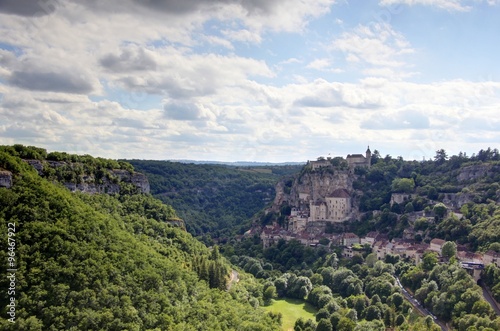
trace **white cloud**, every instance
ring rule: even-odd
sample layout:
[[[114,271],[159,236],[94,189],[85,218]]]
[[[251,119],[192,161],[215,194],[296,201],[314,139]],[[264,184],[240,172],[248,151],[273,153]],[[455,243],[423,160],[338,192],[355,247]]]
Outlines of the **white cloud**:
[[[383,0],[379,3],[384,6],[391,5],[399,4],[403,4],[411,6],[416,5],[420,5],[431,6],[450,11],[468,11],[472,8],[464,3],[468,1],[458,0]]]
[[[315,69],[318,70],[322,70],[327,68],[331,66],[331,60],[326,58],[321,58],[323,59],[316,59],[309,63],[306,67],[307,68]]]
[[[357,66],[361,66],[365,69],[365,74],[370,75],[392,76],[399,75],[400,77],[406,75],[404,68],[407,64],[403,57],[414,52],[412,47],[402,34],[395,31],[390,25],[383,23],[374,23],[370,25],[360,25],[351,31],[345,32],[333,41],[332,48],[342,53],[347,61]]]
[[[456,139],[455,145],[478,146],[482,131],[489,140],[498,137],[498,122],[492,120],[482,128],[477,119],[492,117],[500,107],[500,84],[492,81],[476,82],[460,80],[420,83],[406,81],[417,70],[410,65],[414,49],[405,36],[387,24],[358,25],[339,34],[328,49],[318,49],[308,30],[310,21],[328,13],[333,1],[276,0],[270,1],[187,1],[147,2],[137,0],[81,1],[57,0],[54,7],[37,14],[39,4],[22,8],[12,0],[0,13],[0,71],[0,136],[4,144],[17,143],[35,144],[49,149],[114,157],[265,160],[269,161],[304,160],[305,155],[316,157],[328,151],[340,155],[376,142],[380,149],[408,150],[406,144],[417,145],[416,153],[434,153],[446,139]],[[297,38],[314,47],[287,53],[273,47],[274,38],[283,38],[281,45]],[[337,29],[346,29],[352,22],[343,16],[342,21],[333,19],[329,22]]]

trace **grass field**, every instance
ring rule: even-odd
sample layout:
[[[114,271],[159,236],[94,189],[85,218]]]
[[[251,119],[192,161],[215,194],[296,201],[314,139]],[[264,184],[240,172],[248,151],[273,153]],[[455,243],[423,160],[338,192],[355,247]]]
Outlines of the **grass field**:
[[[314,307],[302,300],[286,298],[282,300],[273,300],[272,304],[263,308],[267,311],[271,311],[275,313],[281,313],[283,317],[283,330],[288,331],[292,330],[296,320],[301,317],[306,320],[311,319],[315,322],[315,316],[316,310]]]

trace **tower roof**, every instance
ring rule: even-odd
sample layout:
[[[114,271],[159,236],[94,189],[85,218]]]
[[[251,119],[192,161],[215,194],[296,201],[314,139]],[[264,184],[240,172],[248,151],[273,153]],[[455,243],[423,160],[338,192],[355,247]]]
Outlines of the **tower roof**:
[[[368,147],[366,151],[366,153],[371,153],[371,151],[369,147],[369,144]]]

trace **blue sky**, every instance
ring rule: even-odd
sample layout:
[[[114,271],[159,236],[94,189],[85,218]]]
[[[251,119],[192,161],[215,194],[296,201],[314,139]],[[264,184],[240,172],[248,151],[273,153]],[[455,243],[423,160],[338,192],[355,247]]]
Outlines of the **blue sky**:
[[[178,0],[147,2],[136,0],[87,1],[65,0],[27,2],[0,0],[0,138],[2,144],[23,143],[53,150],[115,158],[270,161],[304,161],[323,156],[365,152],[367,145],[381,153],[411,159],[433,158],[436,150],[443,148],[453,155],[461,151],[471,154],[487,147],[498,148],[500,140],[500,68],[498,64],[500,25],[500,0],[400,0],[346,1],[324,0],[237,0]]]

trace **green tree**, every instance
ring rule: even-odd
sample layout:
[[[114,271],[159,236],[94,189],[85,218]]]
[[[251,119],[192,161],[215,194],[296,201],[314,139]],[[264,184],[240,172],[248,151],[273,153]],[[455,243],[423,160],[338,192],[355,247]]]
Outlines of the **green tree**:
[[[430,271],[436,266],[438,262],[438,258],[437,253],[433,252],[425,252],[423,256],[421,266],[422,264],[422,269],[426,271]]]
[[[392,182],[391,188],[392,187],[393,192],[409,193],[413,192],[415,187],[415,183],[413,178],[395,178]]]
[[[405,213],[411,213],[415,211],[414,206],[412,202],[408,202],[405,206],[405,210],[404,208]]]
[[[330,321],[331,320],[325,319],[320,319],[316,328],[316,331],[333,331],[333,327]]]
[[[433,207],[433,211],[438,219],[443,219],[447,212],[447,210],[446,206],[442,203],[438,203]]]
[[[441,149],[436,151],[436,154],[434,158],[434,161],[439,165],[443,164],[448,158],[448,156],[445,150],[443,149]]]
[[[456,256],[457,250],[457,244],[456,246],[455,242],[449,241],[447,241],[442,247],[441,255],[445,258],[449,260],[451,258]]]
[[[268,286],[265,290],[263,294],[263,298],[266,302],[270,302],[273,299],[277,298],[277,294],[276,287],[274,286]]]
[[[356,326],[356,323],[350,319],[346,317],[342,317],[339,321],[337,325],[337,331],[353,331]]]

